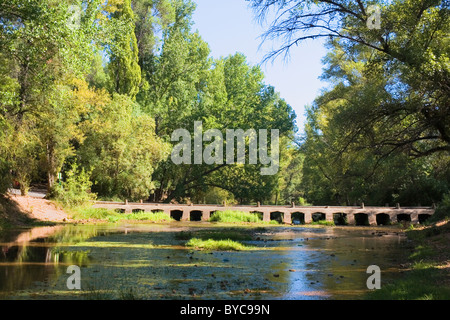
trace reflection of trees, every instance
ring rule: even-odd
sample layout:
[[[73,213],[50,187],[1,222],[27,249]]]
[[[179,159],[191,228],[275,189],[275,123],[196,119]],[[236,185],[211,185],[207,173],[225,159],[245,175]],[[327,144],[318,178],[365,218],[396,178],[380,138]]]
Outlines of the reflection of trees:
[[[28,248],[32,242],[34,247],[36,247],[36,243],[46,242],[44,240],[62,229],[62,226],[47,226],[45,227],[38,227],[27,230],[13,237],[9,242],[2,244],[2,254],[0,257],[0,261],[17,262],[17,263],[28,262],[36,262],[41,261],[42,250]]]
[[[89,251],[71,251],[63,250],[60,248],[52,248],[49,252],[50,261],[52,261],[55,263],[60,263],[66,265],[70,265],[85,266],[89,261]]]
[[[77,228],[74,226],[54,226],[52,227],[37,227],[23,232],[13,237],[11,241],[2,244],[0,255],[0,293],[5,292],[24,289],[30,286],[33,282],[47,280],[51,278],[57,279],[65,270],[68,265],[75,265],[82,266],[88,264],[89,260],[88,251],[76,251],[66,250],[65,245],[84,241],[89,238],[97,235],[97,229],[95,226],[83,228]]]
[[[51,250],[47,247],[29,246],[25,244],[14,246],[2,246],[2,254],[0,257],[0,262],[2,262],[2,266],[0,268],[0,292],[10,291],[27,288],[34,282],[36,281],[48,279],[49,275],[54,273],[56,265],[44,263]]]
[[[62,229],[58,232],[52,235],[48,240],[54,242],[54,243],[73,244],[86,241],[88,239],[96,236],[99,234],[98,227],[94,225],[90,226],[85,226],[81,227],[72,225],[67,225]]]

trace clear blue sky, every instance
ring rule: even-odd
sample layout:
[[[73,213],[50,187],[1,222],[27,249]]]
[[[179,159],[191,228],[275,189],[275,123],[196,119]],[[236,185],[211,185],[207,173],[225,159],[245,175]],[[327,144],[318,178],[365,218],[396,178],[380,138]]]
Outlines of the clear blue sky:
[[[263,47],[259,48],[262,41],[260,37],[264,31],[264,27],[257,22],[252,11],[245,0],[193,0],[198,4],[193,19],[195,23],[192,30],[198,30],[203,39],[209,44],[212,57],[217,58],[240,52],[247,56],[247,61],[253,65],[260,64],[272,47],[277,47],[275,43],[266,42]],[[320,89],[327,85],[318,79],[322,72],[322,65],[321,60],[327,53],[321,41],[317,40],[308,42],[292,49],[288,62],[281,56],[274,61],[263,64],[261,68],[265,75],[265,83],[272,85],[295,111],[297,115],[297,124],[301,133],[303,129],[305,105],[311,104],[320,91]]]

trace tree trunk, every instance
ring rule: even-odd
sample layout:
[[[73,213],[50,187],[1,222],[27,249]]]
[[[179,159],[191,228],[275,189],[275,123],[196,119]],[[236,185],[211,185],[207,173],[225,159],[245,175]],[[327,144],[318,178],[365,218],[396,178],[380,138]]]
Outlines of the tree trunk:
[[[48,182],[48,190],[46,191],[50,192],[54,185],[56,180],[56,175],[51,172],[50,173],[50,169],[47,174]]]
[[[20,188],[21,196],[26,196],[28,194],[28,190],[29,188],[22,183],[20,183]]]
[[[53,148],[54,147],[50,146],[47,142],[47,156],[46,154],[47,160],[47,177],[48,181],[47,192],[51,191],[55,183],[56,179],[55,166],[54,161],[55,163]]]

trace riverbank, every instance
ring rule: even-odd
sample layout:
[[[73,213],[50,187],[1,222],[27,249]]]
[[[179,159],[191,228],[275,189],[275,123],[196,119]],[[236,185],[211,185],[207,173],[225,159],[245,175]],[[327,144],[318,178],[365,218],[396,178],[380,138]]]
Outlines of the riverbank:
[[[368,299],[383,300],[450,300],[450,221],[447,220],[436,223],[432,225],[406,231],[406,235],[413,245],[413,248],[409,254],[408,260],[404,263],[405,270],[402,278],[392,283],[385,285],[379,290],[373,291],[368,295]]]
[[[70,220],[70,216],[53,202],[42,198],[27,196],[22,196],[14,194],[10,194],[6,196],[0,196],[0,228],[15,227],[23,227],[37,225],[59,223],[65,222]]]

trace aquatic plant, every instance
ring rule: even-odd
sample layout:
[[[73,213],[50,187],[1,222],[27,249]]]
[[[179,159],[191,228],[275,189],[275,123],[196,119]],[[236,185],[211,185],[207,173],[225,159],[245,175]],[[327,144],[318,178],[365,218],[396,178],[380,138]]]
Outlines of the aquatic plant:
[[[197,238],[191,238],[186,244],[186,246],[191,247],[198,249],[208,250],[225,251],[240,251],[252,249],[252,247],[247,246],[235,241],[229,239],[225,240],[214,240],[212,239],[204,240]]]

